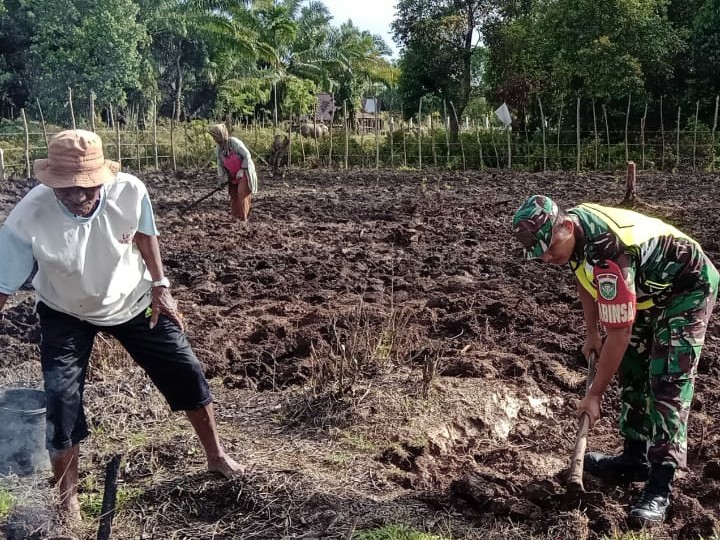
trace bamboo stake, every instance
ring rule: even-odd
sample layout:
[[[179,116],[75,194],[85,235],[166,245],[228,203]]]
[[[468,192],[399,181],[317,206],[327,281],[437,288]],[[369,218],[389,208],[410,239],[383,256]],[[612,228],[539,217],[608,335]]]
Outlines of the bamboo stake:
[[[328,167],[332,168],[333,141],[333,135],[334,117],[335,107],[334,94],[331,94],[332,104],[331,116],[329,130],[329,140],[328,163]]]
[[[538,102],[540,111],[542,131],[543,156],[543,172],[547,171],[547,158],[546,141],[545,124],[546,124],[542,106],[541,98],[538,95]]]
[[[24,132],[24,153],[26,169],[26,178],[30,178],[31,176],[30,160],[29,137],[29,133],[27,121],[24,108],[21,108],[20,110],[23,122]]]
[[[645,135],[646,119],[647,116],[648,104],[646,100],[643,116],[641,119],[641,139],[642,161],[642,169],[645,169],[646,163]]]
[[[696,170],[696,156],[697,134],[698,123],[699,107],[699,101],[696,101],[696,109],[694,129],[693,148],[693,162],[692,169],[694,173]]]
[[[4,157],[4,153],[2,148],[0,148],[0,181],[4,181],[5,179],[5,170]]]
[[[290,114],[290,121],[288,125],[288,168],[292,167],[292,146],[293,133],[292,128],[293,116],[293,112],[291,109]]]
[[[314,106],[313,125],[313,136],[318,169],[320,166],[319,138],[317,128],[317,123],[318,105],[317,98]],[[277,115],[275,123],[277,125]]]
[[[577,98],[576,113],[576,146],[577,150],[576,171],[579,175],[581,168],[581,142],[580,119],[580,113],[581,101],[580,97]]]
[[[592,102],[593,121],[594,137],[594,169],[597,170],[598,168],[598,157],[599,141],[599,137],[597,127],[597,120],[596,113],[595,100],[593,97]]]
[[[524,125],[526,148],[526,163],[529,171],[530,170],[531,158],[531,148],[529,138],[528,122],[528,118],[527,109],[523,106],[523,113]]]
[[[419,166],[418,167],[421,171],[422,167],[422,120],[421,122],[422,114],[422,96],[419,101],[418,124],[417,129],[418,151]]]
[[[174,140],[174,128],[175,116],[176,112],[175,109],[176,105],[173,101],[173,108],[172,115],[170,119],[170,146],[173,171],[176,172],[177,170],[176,156]]]
[[[349,140],[349,125],[347,113],[347,100],[344,100],[343,103],[344,114],[345,136],[344,161],[344,167],[347,171],[348,168]]]
[[[435,136],[435,127],[433,122],[432,113],[429,117],[429,129],[431,140],[431,147],[433,158],[433,164],[436,169],[437,167],[437,152]]]
[[[159,170],[158,148],[157,145],[157,98],[153,98],[153,145],[154,155],[155,169]]]
[[[665,132],[664,127],[663,104],[663,95],[660,98],[660,116],[661,138],[662,149],[661,151],[662,155],[661,164],[661,170],[664,170],[665,160]]]
[[[74,111],[72,97],[72,91],[70,87],[68,87],[68,102],[71,115],[72,128],[76,130],[76,125]]]
[[[450,142],[450,137],[449,130],[450,132],[449,119],[447,112],[446,100],[443,100],[443,114],[445,119],[445,126],[446,152],[446,169],[450,164],[451,153]]]
[[[40,103],[38,98],[35,99],[37,103],[42,126],[46,149],[49,147],[47,131],[43,113]]]
[[[140,135],[139,126],[136,122],[135,126],[136,142],[136,157],[137,161],[138,173],[142,172],[141,171],[141,160],[140,153],[141,149],[140,140]]]
[[[608,169],[611,169],[611,150],[610,139],[609,124],[607,116],[607,108],[604,102],[602,106],[604,120],[606,129],[606,139],[608,152],[607,153],[607,161]]]
[[[116,137],[117,153],[117,160],[121,165],[122,163],[121,148],[120,127],[120,123],[118,122],[114,122],[115,128]]]
[[[95,92],[91,89],[90,96],[90,112],[91,128],[92,132],[96,132],[95,119]]]
[[[462,157],[463,169],[464,172],[466,169],[466,159],[464,149],[464,145],[462,135],[463,134],[459,133],[459,138]],[[456,110],[452,101],[450,101],[451,108],[452,108],[456,123],[459,127],[460,124]]]
[[[401,124],[402,141],[403,149],[403,163],[404,167],[407,167],[407,151],[406,138],[405,125],[404,116],[400,115],[404,118]]]
[[[561,139],[561,125],[563,113],[563,104],[561,98],[560,112],[559,110],[557,133],[557,139],[556,143],[557,147],[558,163],[558,168],[562,171],[562,162],[561,147],[560,143]]]
[[[394,168],[394,117],[389,115],[389,126],[390,148],[390,157],[391,167]]]
[[[479,166],[481,171],[484,171],[484,164],[482,150],[482,145],[480,135],[480,130],[479,121],[478,123],[476,119],[476,136],[478,145],[479,155]]]
[[[715,170],[715,136],[718,120],[718,110],[720,103],[720,95],[716,96],[715,107],[714,119],[712,131],[711,161],[711,170]]]
[[[677,123],[676,146],[676,170],[679,169],[680,159],[680,137],[681,115],[681,108],[682,107],[678,106]]]
[[[630,112],[631,100],[631,96],[629,93],[628,97],[628,101],[626,113],[625,130],[625,162],[629,161],[628,135],[629,118]]]
[[[374,117],[375,151],[375,168],[379,170],[379,141],[378,118],[378,101],[376,97],[373,97],[374,105]]]

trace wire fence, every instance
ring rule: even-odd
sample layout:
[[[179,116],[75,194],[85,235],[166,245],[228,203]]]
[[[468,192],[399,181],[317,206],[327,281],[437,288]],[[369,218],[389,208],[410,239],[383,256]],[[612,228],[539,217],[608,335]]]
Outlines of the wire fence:
[[[648,130],[647,106],[641,119],[631,119],[629,108],[626,114],[609,114],[605,108],[596,116],[594,102],[592,126],[584,126],[580,118],[580,99],[574,124],[563,123],[562,115],[546,117],[541,113],[533,124],[527,117],[520,128],[506,129],[490,114],[480,118],[455,119],[458,130],[454,137],[450,129],[450,118],[438,113],[420,113],[408,121],[387,113],[359,126],[337,121],[318,138],[303,138],[289,122],[276,126],[259,123],[240,123],[233,126],[233,135],[241,138],[260,162],[294,166],[340,168],[445,168],[462,170],[505,169],[532,171],[563,170],[591,171],[622,169],[627,161],[634,161],[640,170],[715,171],[720,165],[716,138],[718,102],[716,98],[714,116],[699,118],[699,103],[694,114],[683,118],[679,108],[674,119],[653,119],[654,130]],[[100,122],[77,126],[96,131],[103,139],[106,157],[121,162],[123,169],[138,173],[149,170],[175,170],[179,168],[201,168],[214,164],[214,142],[207,132],[210,120],[198,120],[177,122],[167,119],[144,118],[133,126],[121,125],[108,126]],[[28,120],[22,110],[22,120],[0,120],[0,176],[32,176],[32,161],[47,156],[47,141],[60,127],[46,125],[43,120]],[[272,154],[277,137],[288,139],[287,148],[279,160]]]

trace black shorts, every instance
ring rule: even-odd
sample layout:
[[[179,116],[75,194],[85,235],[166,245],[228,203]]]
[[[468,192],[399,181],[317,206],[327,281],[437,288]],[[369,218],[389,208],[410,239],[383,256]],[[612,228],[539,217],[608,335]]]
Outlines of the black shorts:
[[[98,326],[57,311],[40,302],[37,307],[40,322],[41,336],[40,351],[45,388],[47,427],[47,449],[52,450],[62,450],[74,446],[89,435],[83,404],[84,386],[90,355],[96,334],[101,331],[115,337],[150,378],[165,398],[173,411],[198,409],[211,403],[212,396],[201,366],[185,335],[171,319],[161,315],[155,328],[149,329],[149,319],[143,312],[129,321],[115,326]]]

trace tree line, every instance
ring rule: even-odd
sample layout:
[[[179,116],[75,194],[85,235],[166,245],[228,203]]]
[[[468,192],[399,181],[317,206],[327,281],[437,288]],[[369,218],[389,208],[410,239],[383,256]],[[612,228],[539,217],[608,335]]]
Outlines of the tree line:
[[[720,90],[720,0],[398,0],[391,27],[401,54],[394,60],[384,40],[347,22],[333,27],[327,6],[315,0],[0,0],[0,117],[41,102],[49,120],[68,125],[68,87],[81,99],[93,99],[99,111],[112,105],[138,119],[138,109],[156,103],[158,115],[176,118],[223,118],[230,114],[274,122],[314,112],[319,91],[331,93],[352,118],[360,109],[362,97],[379,97],[383,107],[407,118],[421,118],[429,110],[449,119],[453,142],[461,131],[457,119],[483,117],[504,101],[511,107],[514,131],[534,133],[576,114],[575,101],[581,99],[578,125],[595,125],[601,112],[615,130],[624,130],[623,117],[647,118],[644,130],[657,132],[668,119],[687,118],[681,129],[694,128],[693,117],[714,132],[716,98]],[[76,110],[89,110],[80,103]]]

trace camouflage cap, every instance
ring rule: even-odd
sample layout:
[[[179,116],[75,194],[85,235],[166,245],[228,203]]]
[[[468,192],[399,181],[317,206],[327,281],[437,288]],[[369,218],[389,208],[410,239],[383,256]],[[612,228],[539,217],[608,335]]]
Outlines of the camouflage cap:
[[[516,212],[514,216],[512,229],[517,239],[522,243],[525,259],[533,259],[540,258],[550,247],[553,226],[558,215],[558,208],[555,202],[548,197],[541,195],[533,195],[526,199]]]

